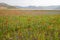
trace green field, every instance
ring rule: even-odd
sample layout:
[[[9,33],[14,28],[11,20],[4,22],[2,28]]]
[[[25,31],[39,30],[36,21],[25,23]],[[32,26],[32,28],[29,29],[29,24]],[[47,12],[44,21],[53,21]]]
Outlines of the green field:
[[[60,15],[44,15],[40,16],[42,15],[38,16],[37,15],[35,16],[0,16],[0,40],[60,40]]]

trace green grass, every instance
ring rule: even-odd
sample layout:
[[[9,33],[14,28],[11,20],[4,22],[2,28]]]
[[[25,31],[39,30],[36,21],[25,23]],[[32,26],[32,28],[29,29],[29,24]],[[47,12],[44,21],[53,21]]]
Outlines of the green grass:
[[[39,15],[41,16],[0,16],[0,40],[60,40],[60,15],[41,15],[43,16]]]

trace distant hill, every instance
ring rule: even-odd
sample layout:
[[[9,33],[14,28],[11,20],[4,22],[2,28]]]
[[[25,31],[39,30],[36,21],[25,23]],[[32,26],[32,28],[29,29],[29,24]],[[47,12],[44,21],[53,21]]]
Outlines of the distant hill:
[[[60,10],[60,5],[48,6],[28,6],[24,7],[20,6],[12,6],[8,4],[4,3],[0,3],[0,9],[14,9],[25,10]]]
[[[22,9],[26,9],[37,10],[60,10],[60,5],[55,5],[57,6],[37,6],[39,7],[33,6],[26,6],[28,7],[17,6],[15,7]]]
[[[17,7],[9,5],[5,3],[0,3],[0,9],[15,9]]]

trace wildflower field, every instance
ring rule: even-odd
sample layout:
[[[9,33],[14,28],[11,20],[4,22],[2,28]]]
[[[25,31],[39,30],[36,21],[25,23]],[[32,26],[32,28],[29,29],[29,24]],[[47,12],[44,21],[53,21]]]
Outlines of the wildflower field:
[[[60,40],[60,15],[41,15],[43,16],[39,15],[41,16],[0,16],[0,40]]]
[[[60,11],[58,10],[50,10],[52,11],[46,10],[32,10],[34,11],[28,10],[23,10],[25,11],[21,10],[0,10],[0,40],[60,40]],[[47,14],[47,15],[46,16],[46,14]]]

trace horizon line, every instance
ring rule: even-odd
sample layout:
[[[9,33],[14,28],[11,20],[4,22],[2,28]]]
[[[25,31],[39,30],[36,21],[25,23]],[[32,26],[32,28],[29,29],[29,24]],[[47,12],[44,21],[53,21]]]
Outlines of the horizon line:
[[[12,5],[8,3],[2,2],[0,2],[1,3],[7,4],[13,6],[20,6],[24,7],[29,6],[33,6],[37,7],[42,6],[60,6],[60,5],[38,5],[40,6],[34,5],[25,5],[27,6],[21,5]]]

